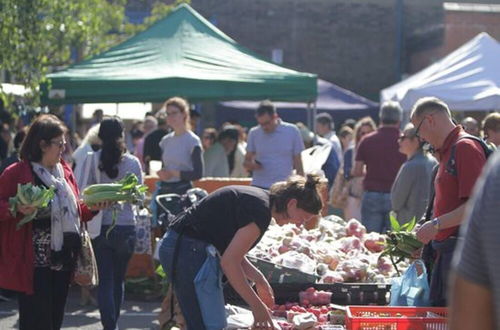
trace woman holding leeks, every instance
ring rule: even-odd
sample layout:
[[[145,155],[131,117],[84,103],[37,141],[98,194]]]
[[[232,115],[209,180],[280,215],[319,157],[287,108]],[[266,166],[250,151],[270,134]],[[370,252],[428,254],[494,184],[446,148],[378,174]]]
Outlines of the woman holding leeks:
[[[51,330],[60,329],[63,321],[64,310],[70,279],[76,263],[76,257],[81,245],[80,238],[81,222],[91,220],[98,210],[108,205],[101,203],[90,208],[79,200],[79,191],[72,170],[61,158],[66,144],[65,138],[66,128],[58,118],[52,115],[42,115],[35,120],[29,129],[20,151],[20,161],[9,166],[0,177],[0,287],[18,292],[19,310],[19,325],[21,330]],[[15,203],[15,207],[10,210],[9,199],[18,195],[18,185],[24,185],[29,183],[39,187],[54,187],[55,195],[45,208],[23,205],[21,201]],[[33,220],[19,226],[21,219],[36,213]],[[25,185],[20,190],[24,191]]]
[[[102,225],[100,234],[92,241],[97,262],[99,275],[98,298],[98,305],[104,330],[112,330],[116,329],[124,294],[124,279],[128,263],[134,251],[136,237],[135,228],[135,217],[132,203],[125,203],[104,209],[102,216]],[[98,135],[102,142],[102,149],[94,154],[99,159],[98,168],[90,171],[88,185],[99,183],[113,183],[120,180],[130,173],[135,174],[139,180],[139,184],[143,184],[143,178],[140,161],[134,156],[126,152],[126,147],[124,141],[124,127],[120,117],[107,117],[101,122]]]

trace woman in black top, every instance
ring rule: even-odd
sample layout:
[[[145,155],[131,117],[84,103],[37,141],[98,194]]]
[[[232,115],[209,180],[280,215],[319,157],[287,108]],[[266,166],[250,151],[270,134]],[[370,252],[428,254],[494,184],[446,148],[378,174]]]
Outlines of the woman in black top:
[[[218,328],[210,325],[210,318],[225,315],[212,315],[223,313],[223,301],[211,301],[208,307],[197,295],[194,280],[208,259],[207,247],[213,245],[221,255],[217,268],[221,268],[231,285],[249,305],[254,315],[254,327],[261,329],[274,329],[269,308],[274,305],[274,298],[272,289],[262,273],[249,262],[245,256],[247,252],[259,242],[273,218],[279,226],[290,222],[300,226],[319,213],[322,208],[322,202],[318,191],[319,177],[314,174],[306,177],[291,177],[288,181],[275,183],[269,191],[260,188],[247,186],[229,186],[217,190],[177,217],[164,237],[160,250],[160,259],[169,279],[173,279],[174,289],[189,330],[213,329]],[[257,293],[251,288],[248,279],[256,284]],[[218,290],[222,296],[222,288],[214,284],[212,290]]]

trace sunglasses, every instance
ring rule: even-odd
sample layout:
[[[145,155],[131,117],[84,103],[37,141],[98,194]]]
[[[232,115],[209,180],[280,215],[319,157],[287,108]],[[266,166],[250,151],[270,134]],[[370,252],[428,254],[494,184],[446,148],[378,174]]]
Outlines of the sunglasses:
[[[60,141],[50,141],[50,144],[57,146],[60,150],[61,149],[65,148],[66,144],[66,141],[62,140]]]
[[[405,140],[406,139],[412,138],[411,137],[403,134],[398,137],[398,141],[400,141],[400,142]]]

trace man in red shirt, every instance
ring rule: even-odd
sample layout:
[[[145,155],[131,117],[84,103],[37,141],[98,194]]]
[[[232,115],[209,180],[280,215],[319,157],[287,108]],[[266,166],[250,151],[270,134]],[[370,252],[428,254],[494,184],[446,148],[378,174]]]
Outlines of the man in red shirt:
[[[411,113],[411,122],[417,127],[415,135],[420,139],[426,141],[434,148],[439,162],[439,166],[435,180],[434,219],[421,226],[417,231],[417,238],[425,244],[431,243],[436,255],[431,280],[431,302],[436,306],[446,306],[446,302],[449,270],[458,235],[458,229],[464,218],[465,205],[472,192],[475,183],[479,176],[486,161],[486,156],[480,143],[475,140],[460,138],[466,134],[462,127],[457,125],[453,122],[449,108],[444,102],[436,98],[422,98],[415,105]]]
[[[352,176],[363,176],[365,172],[364,169],[366,165],[366,174],[363,181],[364,191],[361,207],[361,220],[369,232],[373,231],[382,233],[390,229],[389,214],[391,210],[391,203],[390,194],[392,185],[401,166],[406,161],[406,156],[399,152],[398,140],[400,133],[399,127],[402,115],[402,111],[398,103],[392,102],[387,102],[382,104],[379,116],[381,124],[377,131],[371,133],[363,137],[357,148],[354,167],[352,171]]]

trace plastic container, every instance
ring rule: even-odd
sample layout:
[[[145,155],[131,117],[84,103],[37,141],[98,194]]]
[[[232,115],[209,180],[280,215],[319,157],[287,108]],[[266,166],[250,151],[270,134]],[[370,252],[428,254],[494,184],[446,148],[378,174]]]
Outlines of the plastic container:
[[[447,319],[447,308],[435,307],[406,307],[372,306],[348,306],[346,317],[346,330],[379,330],[377,329],[385,330],[448,330]]]
[[[274,263],[251,256],[246,257],[260,270],[269,282],[270,284],[279,283],[296,283],[300,284],[305,283],[315,283],[319,277],[314,274],[306,273],[299,270],[275,264]]]

